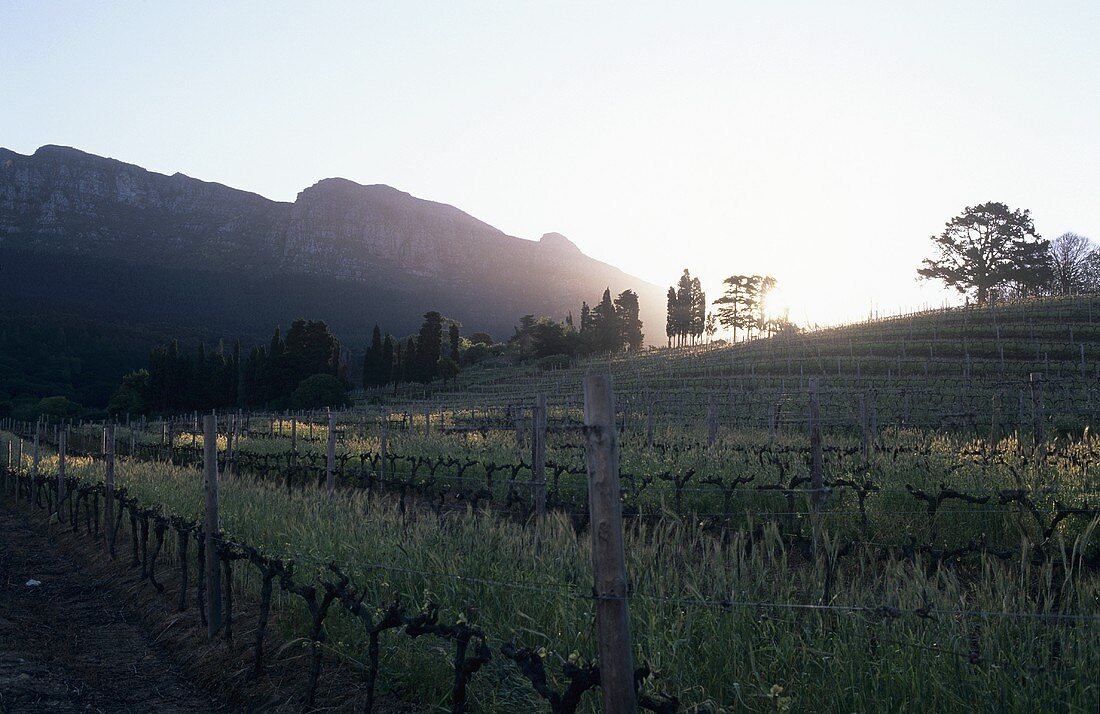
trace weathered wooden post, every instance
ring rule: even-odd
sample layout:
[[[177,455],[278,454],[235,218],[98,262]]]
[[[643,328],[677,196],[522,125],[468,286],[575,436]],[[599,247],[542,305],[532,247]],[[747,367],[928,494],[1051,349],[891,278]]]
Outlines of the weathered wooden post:
[[[114,556],[115,537],[114,525],[115,519],[115,428],[114,424],[109,424],[105,429],[105,478],[104,525],[105,541],[108,554]]]
[[[58,440],[58,457],[57,496],[57,514],[59,521],[61,518],[61,506],[66,494],[65,474],[68,428],[64,428],[59,431]]]
[[[385,478],[388,452],[388,436],[390,415],[389,412],[385,412],[382,417],[381,430],[380,459],[380,474],[383,479]]]
[[[823,482],[823,462],[821,429],[820,425],[819,388],[818,380],[814,378],[809,380],[809,431],[811,451],[811,488],[812,492],[811,501],[815,515],[819,512],[825,496]]]
[[[524,445],[524,436],[523,429],[524,421],[523,410],[519,407],[514,405],[509,407],[512,411],[512,415],[516,438],[517,448],[523,449]]]
[[[648,448],[652,448],[654,443],[654,425],[653,402],[649,401],[647,406],[646,427],[646,444]]]
[[[859,413],[861,436],[861,454],[863,462],[866,463],[869,457],[870,445],[868,417],[868,409],[865,395],[861,393],[859,396]]]
[[[541,394],[536,397],[533,415],[532,438],[532,491],[536,512],[540,518],[546,514],[546,486],[545,473],[546,451],[547,415],[547,399],[545,395]]]
[[[226,430],[227,434],[227,445],[224,462],[225,467],[224,469],[228,474],[231,470],[233,457],[233,451],[235,443],[235,416],[231,414],[227,415],[228,422]]]
[[[996,393],[992,396],[991,413],[991,424],[989,440],[989,445],[992,450],[995,450],[1000,440],[1000,402],[999,397]]]
[[[1043,373],[1034,372],[1029,374],[1029,381],[1031,389],[1034,435],[1035,445],[1036,448],[1042,448],[1045,442],[1045,423],[1043,389]]]
[[[330,497],[335,493],[335,458],[336,436],[336,427],[335,414],[330,410],[328,414],[328,433],[327,448],[326,471],[326,485],[328,493]]]
[[[32,477],[37,476],[39,468],[40,458],[40,442],[41,422],[36,423],[33,440],[32,467],[31,473]]]
[[[586,441],[586,456],[594,578],[597,603],[598,644],[603,710],[606,714],[633,714],[636,710],[635,690],[626,578],[614,398],[610,376],[587,376],[584,382]]]
[[[205,601],[207,608],[208,639],[213,639],[221,627],[221,595],[220,560],[217,548],[220,535],[218,490],[219,492],[217,453],[217,423],[215,414],[203,416],[204,428],[204,483],[205,505],[204,534]]]
[[[717,412],[717,408],[712,396],[709,402],[708,411],[708,446],[713,446],[716,440],[718,423]]]

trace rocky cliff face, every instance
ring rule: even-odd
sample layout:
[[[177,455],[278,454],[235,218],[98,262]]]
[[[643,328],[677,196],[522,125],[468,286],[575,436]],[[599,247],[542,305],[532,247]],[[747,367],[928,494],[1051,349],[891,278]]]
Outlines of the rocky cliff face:
[[[168,177],[132,165],[63,147],[44,146],[29,157],[0,148],[0,249],[38,255],[87,256],[94,259],[260,278],[267,276],[312,276],[319,280],[349,281],[407,294],[418,310],[438,309],[473,326],[489,304],[498,324],[527,313],[563,316],[567,310],[577,310],[581,300],[595,301],[606,286],[617,292],[630,287],[641,294],[643,314],[654,336],[662,319],[663,294],[659,289],[586,256],[561,234],[548,233],[538,242],[514,238],[449,205],[419,199],[385,185],[364,186],[341,178],[326,179],[302,191],[293,203],[271,201],[259,195],[177,174]],[[452,305],[427,303],[428,295],[452,295]],[[373,319],[386,320],[381,307]],[[501,324],[480,327],[501,329]]]

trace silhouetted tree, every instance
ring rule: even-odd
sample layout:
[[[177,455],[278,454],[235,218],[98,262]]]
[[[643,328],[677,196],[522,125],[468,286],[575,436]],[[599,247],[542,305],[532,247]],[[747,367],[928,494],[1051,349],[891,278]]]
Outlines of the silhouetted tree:
[[[1097,251],[1088,238],[1068,231],[1054,239],[1050,245],[1050,253],[1052,273],[1051,290],[1055,295],[1073,295],[1088,289],[1089,258]]]
[[[380,327],[376,323],[373,328],[371,344],[364,355],[363,366],[363,385],[365,389],[383,385],[389,380],[389,372],[383,368],[383,345]]]
[[[988,202],[977,206],[966,207],[963,213],[951,219],[942,234],[931,237],[937,256],[924,260],[918,274],[925,279],[937,279],[962,294],[974,292],[977,304],[986,304],[990,294],[996,288],[1014,283],[1025,289],[1038,288],[1047,283],[1050,276],[1049,242],[1037,235],[1028,210],[1013,210],[1000,202]]]
[[[668,347],[672,347],[673,338],[677,336],[678,332],[677,320],[677,294],[674,287],[669,287],[667,295],[666,334]]]
[[[609,288],[604,291],[600,302],[593,311],[595,339],[594,346],[597,351],[603,352],[615,350],[619,344],[620,329]]]
[[[395,358],[394,351],[395,347],[393,338],[387,333],[382,343],[381,359],[378,376],[380,381],[378,386],[383,386],[391,381],[394,377],[394,364]]]
[[[416,341],[413,379],[422,383],[429,383],[437,377],[436,372],[437,364],[442,355],[442,349],[443,317],[439,312],[431,311],[426,313]]]
[[[693,343],[697,342],[704,333],[706,312],[706,298],[701,286],[701,281],[697,278],[693,278],[691,284],[691,300],[689,326],[689,331]]]
[[[448,330],[449,346],[450,347],[449,358],[454,361],[456,368],[459,363],[460,357],[459,353],[460,349],[460,332],[458,324],[452,321],[449,326]]]
[[[625,290],[614,299],[615,314],[619,329],[618,346],[625,346],[629,349],[637,351],[641,349],[644,341],[640,316],[639,299],[637,293],[631,290]]]
[[[738,329],[750,329],[756,319],[755,310],[756,306],[755,297],[756,276],[746,275],[731,275],[722,282],[726,285],[725,294],[713,302],[718,306],[717,315],[718,322],[724,327],[732,330],[732,340],[736,342]]]

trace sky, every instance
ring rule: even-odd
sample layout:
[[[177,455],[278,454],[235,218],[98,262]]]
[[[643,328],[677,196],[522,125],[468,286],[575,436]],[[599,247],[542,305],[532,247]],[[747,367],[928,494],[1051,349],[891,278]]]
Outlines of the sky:
[[[379,183],[454,205],[512,235],[532,239],[556,230],[590,255],[665,287],[687,267],[714,299],[727,275],[766,272],[780,281],[775,303],[801,324],[831,324],[959,301],[936,283],[917,283],[916,268],[931,251],[930,237],[965,207],[992,200],[1031,210],[1038,232],[1049,239],[1069,230],[1100,240],[1100,2],[985,1],[914,2],[410,2],[70,2],[0,0],[0,145],[26,154],[45,144],[66,145],[170,174],[176,171],[287,201],[322,177],[339,176],[366,184]]]

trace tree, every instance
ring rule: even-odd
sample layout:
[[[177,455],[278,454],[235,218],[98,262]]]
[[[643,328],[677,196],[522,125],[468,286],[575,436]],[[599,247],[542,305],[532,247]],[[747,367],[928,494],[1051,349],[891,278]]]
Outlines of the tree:
[[[691,284],[691,299],[689,325],[689,332],[694,343],[700,340],[705,330],[706,308],[707,306],[705,294],[702,289],[700,279],[694,278]]]
[[[1100,292],[1100,250],[1095,250],[1085,259],[1084,270],[1084,290],[1091,292]]]
[[[113,416],[124,414],[144,414],[147,410],[147,396],[149,388],[149,371],[142,369],[130,373],[124,376],[121,384],[110,399],[107,409],[109,414]]]
[[[705,332],[708,339],[708,343],[712,340],[718,329],[718,326],[716,316],[713,312],[708,312],[705,323]]]
[[[1014,282],[1026,288],[1038,288],[1047,283],[1050,275],[1049,243],[1036,233],[1028,210],[1014,210],[1000,202],[988,202],[977,206],[966,207],[963,213],[951,219],[942,234],[931,237],[937,256],[924,260],[917,274],[924,279],[936,279],[964,294],[974,293],[978,305],[987,304],[991,291]]]
[[[449,326],[448,330],[449,348],[450,346],[449,358],[454,361],[456,367],[459,363],[460,357],[459,353],[460,343],[460,329],[457,323],[452,321]]]
[[[474,344],[493,345],[493,338],[487,333],[483,332],[474,332],[469,338],[471,343]]]
[[[372,341],[364,356],[363,367],[363,387],[367,389],[385,384],[388,380],[388,371],[383,372],[383,345],[380,327],[375,323],[372,334]]]
[[[676,311],[677,313],[677,296],[675,288],[669,287],[667,296],[666,334],[668,343],[668,347],[672,347],[672,340],[677,334]]]
[[[38,402],[34,410],[39,416],[46,416],[55,419],[65,419],[78,417],[83,411],[82,406],[78,403],[72,401],[64,396],[52,396],[43,398]]]
[[[767,306],[766,301],[767,297],[774,289],[777,283],[775,278],[767,275],[763,276],[755,275],[754,277],[754,289],[755,293],[754,298],[756,304],[757,314],[757,329],[762,332],[766,329],[768,318],[766,314]]]
[[[609,287],[604,292],[600,302],[593,311],[595,338],[594,348],[599,352],[612,351],[618,348],[620,331],[614,305],[611,296]]]
[[[389,383],[394,377],[395,348],[394,341],[391,335],[387,334],[384,339],[382,345],[381,358],[378,375],[379,386],[383,386]]]
[[[714,301],[714,305],[720,306],[717,311],[718,322],[724,327],[732,330],[732,340],[736,342],[738,329],[750,330],[756,320],[756,302],[757,276],[745,275],[734,275],[726,278],[723,282],[726,286],[725,294],[721,297]]]
[[[573,350],[569,335],[576,335],[572,330],[562,323],[557,322],[548,317],[543,317],[536,322],[532,328],[532,350],[535,357],[542,358],[557,354],[570,355]]]
[[[416,341],[413,379],[426,384],[431,382],[436,376],[437,363],[442,355],[442,333],[443,317],[439,312],[430,311],[426,313]]]
[[[459,374],[459,363],[452,358],[444,357],[437,362],[437,373],[443,381],[445,385]]]
[[[706,299],[698,278],[692,278],[688,269],[684,269],[677,285],[669,288],[667,299],[666,333],[670,347],[674,339],[677,346],[685,345],[690,340],[694,342],[703,335],[705,327]]]
[[[1072,295],[1087,289],[1089,266],[1089,258],[1097,251],[1088,238],[1068,231],[1054,239],[1050,245],[1050,252],[1052,275],[1051,289],[1055,295]]]
[[[638,295],[633,290],[625,290],[615,298],[614,303],[616,318],[620,332],[618,340],[620,345],[625,345],[628,349],[636,351],[641,349],[644,341]]]

